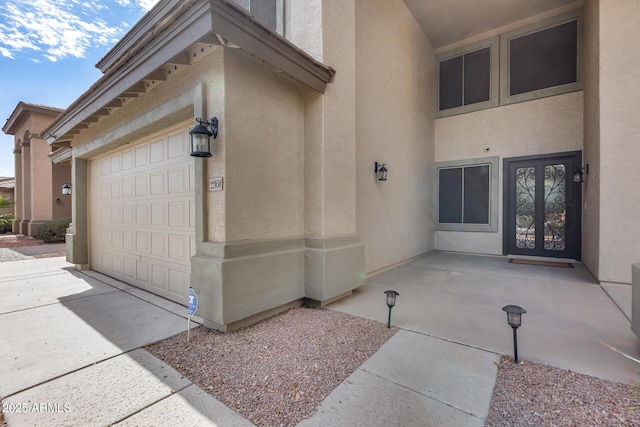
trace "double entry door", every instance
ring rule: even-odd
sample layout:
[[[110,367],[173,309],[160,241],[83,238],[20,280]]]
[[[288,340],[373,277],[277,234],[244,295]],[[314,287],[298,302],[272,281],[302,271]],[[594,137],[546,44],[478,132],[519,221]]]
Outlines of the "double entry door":
[[[580,259],[581,239],[581,184],[573,182],[573,173],[581,164],[581,152],[572,152],[538,156],[511,158],[504,159],[505,185],[504,192],[504,254],[530,255],[563,258]]]

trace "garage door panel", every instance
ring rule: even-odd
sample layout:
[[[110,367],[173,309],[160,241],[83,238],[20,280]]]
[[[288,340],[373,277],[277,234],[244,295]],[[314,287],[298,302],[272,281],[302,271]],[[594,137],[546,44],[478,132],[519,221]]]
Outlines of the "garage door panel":
[[[151,234],[151,251],[153,255],[163,258],[167,257],[166,245],[167,237],[165,233],[156,232]]]
[[[150,283],[150,264],[141,260],[136,262],[136,279],[140,285],[143,285],[143,287],[147,287]]]
[[[136,167],[140,167],[145,165],[148,164],[148,146],[149,145],[146,144],[136,147],[135,152],[135,165]]]
[[[173,269],[169,269],[169,279],[170,293],[174,295],[184,295],[188,293],[189,281],[189,274],[183,271]]]
[[[118,154],[111,157],[111,163],[110,167],[111,167],[110,173],[113,174],[119,172],[121,169],[121,164],[122,158],[121,154]]]
[[[122,222],[122,206],[120,205],[112,205],[111,208],[111,222],[115,224],[121,224]]]
[[[166,203],[162,202],[157,202],[152,204],[151,223],[152,225],[157,226],[167,226]]]
[[[155,264],[151,265],[152,276],[151,280],[152,286],[160,290],[168,290],[168,282],[167,278],[168,274],[167,268],[163,266]]]
[[[122,154],[122,171],[126,171],[134,167],[134,150],[130,149],[125,151]]]
[[[135,250],[135,231],[133,230],[123,230],[123,249],[132,252],[136,251]]]
[[[132,198],[134,195],[134,184],[133,177],[124,177],[122,180],[122,197],[125,198]]]
[[[122,230],[113,229],[112,231],[111,229],[111,247],[118,249],[122,249]]]
[[[185,262],[188,260],[188,241],[184,235],[171,234],[169,237],[169,258],[180,261]]]
[[[124,281],[131,283],[135,280],[136,276],[136,262],[133,258],[124,256],[123,261],[123,269]]]
[[[173,158],[180,158],[184,157],[188,154],[185,149],[186,147],[184,143],[184,135],[181,133],[175,133],[168,136],[168,158],[172,159]]]
[[[172,194],[188,192],[189,191],[188,178],[188,168],[185,166],[169,169],[167,173],[168,175],[168,192]]]
[[[135,196],[138,197],[147,197],[149,192],[148,189],[148,180],[146,174],[142,174],[144,175],[137,175],[135,178]]]
[[[164,171],[160,170],[154,172],[150,174],[150,194],[153,196],[162,195],[166,193],[165,182],[165,176]]]
[[[168,225],[171,227],[183,227],[188,228],[189,224],[189,201],[185,200],[186,201],[175,201],[169,202],[168,209],[169,213],[168,218]]]
[[[149,163],[155,163],[160,162],[166,159],[165,149],[165,142],[164,138],[159,140],[153,141],[150,143],[149,154],[150,152],[149,159]]]
[[[128,204],[124,204],[122,207],[123,213],[122,219],[122,223],[126,225],[131,225],[135,224],[135,205],[132,203]]]
[[[140,141],[90,162],[90,239],[92,268],[103,273],[185,304],[190,277],[190,258],[195,252],[195,173],[192,159],[188,156],[188,124],[159,136]]]

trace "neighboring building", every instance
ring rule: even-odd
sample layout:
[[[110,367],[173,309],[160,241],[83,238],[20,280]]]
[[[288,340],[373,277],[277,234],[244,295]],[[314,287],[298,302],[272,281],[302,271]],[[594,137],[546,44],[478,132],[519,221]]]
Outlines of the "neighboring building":
[[[15,200],[14,193],[15,182],[15,178],[11,177],[0,177],[0,197],[4,197],[12,205],[8,207],[0,208],[0,215],[7,214],[14,214],[14,209],[13,204]]]
[[[363,285],[364,278],[434,250],[496,255],[510,254],[580,259],[598,281],[631,283],[631,264],[640,261],[640,228],[633,226],[640,210],[640,190],[636,182],[640,127],[640,86],[635,83],[640,74],[640,5],[635,1],[484,0],[481,8],[472,0],[349,0],[195,1],[161,0],[97,65],[104,75],[44,131],[50,144],[72,147],[54,160],[72,159],[73,223],[67,236],[67,260],[185,304],[189,285],[200,296],[198,313],[209,327],[233,329],[309,298],[325,304]],[[219,120],[219,134],[212,142],[212,158],[190,158],[189,131],[197,118]],[[380,181],[373,167],[380,162],[388,171],[387,181]]]
[[[13,228],[14,232],[34,237],[38,225],[51,220],[71,216],[71,198],[61,196],[61,188],[64,183],[70,182],[71,172],[70,161],[57,164],[53,164],[51,160],[52,151],[58,151],[58,147],[54,145],[53,148],[46,143],[42,132],[63,110],[58,108],[23,102],[19,102],[2,129],[4,133],[14,136],[15,181],[15,203],[14,208],[15,220]]]

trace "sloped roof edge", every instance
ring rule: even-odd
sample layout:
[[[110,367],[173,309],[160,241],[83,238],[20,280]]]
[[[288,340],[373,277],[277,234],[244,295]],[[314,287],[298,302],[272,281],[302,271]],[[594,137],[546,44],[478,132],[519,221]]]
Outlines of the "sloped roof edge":
[[[24,121],[29,112],[36,112],[56,116],[60,115],[65,109],[45,105],[20,101],[16,106],[8,119],[2,129],[5,134],[14,135],[17,129]]]
[[[75,101],[44,130],[43,134],[48,135],[47,142],[51,145],[59,137],[72,129],[104,106],[114,98],[108,99],[111,90],[128,78],[127,84],[135,84],[132,71],[136,65],[148,59],[172,41],[158,37],[166,30],[179,21],[183,27],[193,22],[199,24],[189,28],[192,44],[209,36],[217,34],[235,44],[252,55],[271,64],[312,88],[323,93],[326,85],[332,80],[335,73],[334,69],[321,63],[274,31],[255,19],[245,10],[230,0],[163,0],[142,18],[132,29],[97,65],[106,70],[103,76]]]

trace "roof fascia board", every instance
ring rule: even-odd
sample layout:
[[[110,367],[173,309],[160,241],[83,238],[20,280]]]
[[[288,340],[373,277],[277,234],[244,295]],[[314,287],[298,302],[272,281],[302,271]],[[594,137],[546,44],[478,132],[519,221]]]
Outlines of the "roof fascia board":
[[[20,101],[1,130],[6,134],[13,135],[17,129],[23,122],[27,112],[41,113],[52,116],[57,116],[65,110],[62,109],[40,105],[32,104]]]
[[[250,54],[266,61],[319,92],[324,93],[326,86],[332,80],[335,70],[317,61],[305,52],[281,36],[268,29],[261,23],[252,18],[246,11],[239,6],[226,0],[211,0],[215,12],[212,16],[212,26],[216,33],[234,43]]]
[[[72,149],[70,148],[62,148],[64,149],[59,149],[54,152],[50,153],[49,156],[51,160],[54,164],[57,164],[69,159],[71,159],[72,155]]]
[[[167,15],[181,3],[188,2],[184,0],[161,0],[158,5],[150,10],[127,32],[105,56],[98,61],[96,67],[104,73],[111,67],[124,55],[133,48],[140,39],[147,33],[153,30],[155,26],[163,17]]]
[[[283,37],[268,29],[262,24],[251,17],[245,10],[228,0],[209,0],[202,2],[197,1],[170,26],[167,33],[154,38],[122,67],[104,75],[45,130],[48,137],[47,141],[50,145],[57,139],[56,135],[62,136],[92,115],[146,76],[195,43],[211,34],[218,34],[237,45],[247,52],[265,61],[319,92],[324,93],[326,86],[332,80],[335,70],[317,61]]]
[[[172,37],[163,37],[148,46],[137,57],[135,62],[113,74],[104,77],[102,82],[96,86],[94,90],[90,90],[85,93],[85,98],[80,101],[77,106],[72,107],[65,113],[60,122],[47,129],[47,135],[63,135],[102,108],[151,72],[160,67],[176,55],[187,48],[210,32],[210,19],[208,15],[208,8],[203,8],[199,14],[183,18],[183,22],[170,33]],[[56,137],[52,136],[46,140],[48,144],[54,143]],[[179,33],[185,33],[186,37],[180,37]]]

